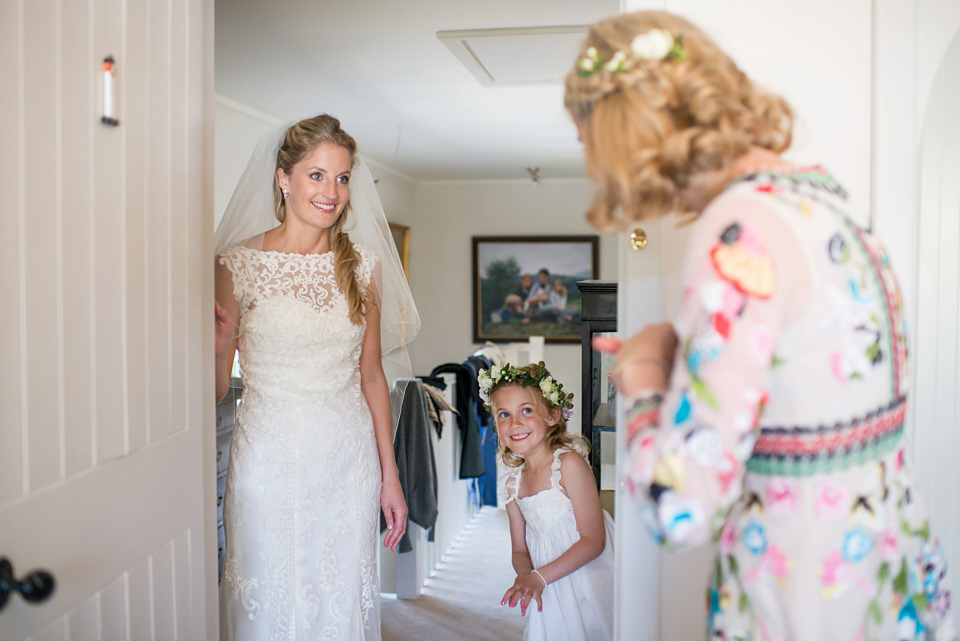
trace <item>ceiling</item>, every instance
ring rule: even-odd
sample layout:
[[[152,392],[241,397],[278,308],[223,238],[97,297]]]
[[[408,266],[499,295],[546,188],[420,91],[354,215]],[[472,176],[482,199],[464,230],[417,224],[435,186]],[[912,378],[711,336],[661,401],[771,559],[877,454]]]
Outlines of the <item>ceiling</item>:
[[[562,105],[563,85],[555,78],[573,65],[580,36],[543,34],[541,27],[584,26],[618,12],[621,0],[215,0],[215,88],[217,95],[286,121],[321,112],[334,114],[357,140],[363,155],[416,180],[527,179],[529,167],[538,167],[541,180],[585,177],[583,158],[574,127]],[[453,47],[437,36],[438,32],[522,28],[529,37],[511,38],[512,32],[471,41],[468,46],[492,71],[492,78],[464,65]],[[511,60],[516,60],[516,74],[511,73]]]

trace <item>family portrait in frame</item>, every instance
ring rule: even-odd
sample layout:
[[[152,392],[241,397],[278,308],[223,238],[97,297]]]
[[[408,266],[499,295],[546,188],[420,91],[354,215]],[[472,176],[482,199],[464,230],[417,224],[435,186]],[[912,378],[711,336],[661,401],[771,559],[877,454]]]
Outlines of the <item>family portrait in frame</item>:
[[[581,341],[580,317],[582,310],[582,298],[576,282],[596,278],[598,271],[598,236],[473,236],[473,341],[510,342],[525,341],[531,336],[544,336],[546,342],[576,343]]]

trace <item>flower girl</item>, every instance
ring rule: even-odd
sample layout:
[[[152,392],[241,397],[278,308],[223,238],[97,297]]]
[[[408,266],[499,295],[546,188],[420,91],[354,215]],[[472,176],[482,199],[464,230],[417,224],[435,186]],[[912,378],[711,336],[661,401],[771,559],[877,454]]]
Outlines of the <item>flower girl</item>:
[[[533,601],[537,601],[523,639],[530,641],[603,641],[613,638],[613,525],[611,517],[602,510],[594,475],[585,460],[586,446],[582,438],[566,432],[566,420],[572,413],[571,393],[565,393],[541,362],[516,369],[508,364],[479,372],[479,390],[495,416],[502,462],[510,469],[500,490],[509,518],[512,546],[512,562],[518,576],[500,603],[514,608],[519,602],[522,616]]]

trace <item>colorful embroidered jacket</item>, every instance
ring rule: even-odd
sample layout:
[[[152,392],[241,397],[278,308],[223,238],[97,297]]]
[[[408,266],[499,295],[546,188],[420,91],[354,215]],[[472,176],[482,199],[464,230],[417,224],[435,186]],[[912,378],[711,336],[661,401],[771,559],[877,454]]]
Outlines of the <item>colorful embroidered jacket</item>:
[[[936,627],[941,638],[952,639],[945,563],[912,488],[904,456],[904,418],[907,405],[907,345],[900,292],[883,248],[869,232],[856,226],[844,212],[846,192],[825,170],[815,167],[777,173],[761,172],[739,178],[711,203],[694,225],[687,257],[682,313],[674,324],[680,341],[668,392],[642,392],[628,400],[629,488],[643,503],[644,518],[661,542],[675,548],[718,540],[718,556],[709,597],[711,638],[795,641],[920,639]]]

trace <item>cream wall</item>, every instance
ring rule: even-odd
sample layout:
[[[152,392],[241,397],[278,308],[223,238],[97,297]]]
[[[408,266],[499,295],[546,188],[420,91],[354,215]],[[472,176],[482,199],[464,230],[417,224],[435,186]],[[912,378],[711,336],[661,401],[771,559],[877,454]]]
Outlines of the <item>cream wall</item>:
[[[416,181],[379,163],[372,159],[365,159],[376,182],[376,187],[387,218],[389,222],[414,228],[416,216],[416,203],[417,185]]]
[[[226,208],[235,187],[259,138],[281,122],[280,120],[269,115],[252,109],[240,103],[218,96],[215,100],[214,119],[214,145],[215,161],[214,184],[214,227],[218,224]]]

